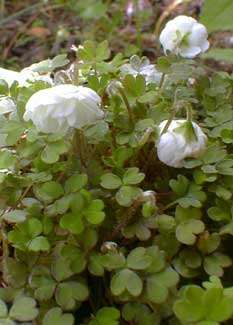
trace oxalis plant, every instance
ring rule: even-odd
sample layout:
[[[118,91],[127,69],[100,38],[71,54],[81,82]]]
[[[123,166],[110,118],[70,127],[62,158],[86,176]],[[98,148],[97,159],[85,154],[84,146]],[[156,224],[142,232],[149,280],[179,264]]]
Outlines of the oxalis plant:
[[[77,59],[66,71],[63,67],[69,63],[64,55],[38,63],[19,72],[0,69],[0,170],[1,260],[0,323],[6,325],[20,324],[67,325],[78,324],[101,325],[128,324],[150,325],[163,324],[207,325],[232,324],[233,306],[233,287],[231,262],[233,226],[232,216],[233,166],[232,144],[233,140],[232,78],[229,74],[212,70],[194,58],[209,48],[206,28],[191,17],[180,16],[168,22],[159,38],[166,56],[158,58],[156,66],[144,57],[132,56],[129,61],[118,54],[112,57],[106,41],[99,44],[89,41],[78,47],[73,46]]]

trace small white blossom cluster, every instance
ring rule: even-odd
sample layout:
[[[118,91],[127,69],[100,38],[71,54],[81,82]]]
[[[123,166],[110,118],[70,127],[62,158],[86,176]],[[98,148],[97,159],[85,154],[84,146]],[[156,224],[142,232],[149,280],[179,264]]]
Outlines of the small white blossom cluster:
[[[209,43],[207,39],[208,35],[205,26],[197,22],[194,18],[181,15],[175,18],[167,23],[165,27],[162,31],[160,35],[160,41],[166,54],[169,51],[174,54],[186,58],[193,58],[199,54],[206,51],[209,47]]]
[[[162,133],[166,124],[167,124],[167,120],[160,123],[159,128],[160,135],[159,139],[156,144],[157,148],[157,154],[160,161],[171,167],[180,168],[184,166],[184,158],[197,158],[204,152],[206,148],[207,138],[199,126],[194,122],[189,122],[184,119],[179,120],[173,120],[166,131]]]
[[[66,132],[71,127],[78,129],[80,129],[85,126],[92,124],[103,117],[104,113],[100,108],[100,98],[94,90],[81,86],[77,86],[69,84],[66,84],[60,85],[54,87],[41,90],[32,95],[26,105],[25,110],[24,119],[25,121],[32,120],[38,131],[46,133]]]

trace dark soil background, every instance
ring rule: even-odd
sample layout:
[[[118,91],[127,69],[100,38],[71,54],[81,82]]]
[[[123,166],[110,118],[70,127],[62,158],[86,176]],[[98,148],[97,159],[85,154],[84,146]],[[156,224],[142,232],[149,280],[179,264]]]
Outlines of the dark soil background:
[[[28,66],[36,62],[61,53],[68,53],[72,59],[72,53],[70,49],[73,43],[77,46],[87,39],[93,39],[99,41],[107,39],[113,52],[123,52],[127,57],[133,54],[146,55],[154,61],[156,57],[162,54],[158,41],[158,35],[166,21],[177,15],[184,14],[198,18],[200,13],[203,0],[118,0],[114,1],[104,0],[42,0],[38,1],[26,0],[0,0],[0,66],[5,68],[18,69]],[[223,47],[233,47],[233,33],[216,33],[211,39],[211,44]],[[232,72],[232,66],[219,62],[208,60],[207,64]]]

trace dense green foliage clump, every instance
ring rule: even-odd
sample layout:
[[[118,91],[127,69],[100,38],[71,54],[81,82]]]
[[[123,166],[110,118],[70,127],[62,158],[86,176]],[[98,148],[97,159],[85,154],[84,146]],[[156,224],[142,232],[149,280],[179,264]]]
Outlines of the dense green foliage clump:
[[[192,59],[178,58],[170,55],[158,58],[156,66],[150,64],[147,58],[131,57],[130,62],[119,53],[112,57],[107,42],[97,43],[88,41],[74,49],[77,61],[67,70],[68,61],[64,55],[35,64],[29,68],[31,74],[29,80],[8,81],[0,79],[0,208],[1,268],[2,276],[0,292],[0,323],[5,325],[22,324],[65,325],[80,324],[100,325],[133,324],[205,325],[232,324],[233,315],[232,245],[233,225],[232,193],[233,189],[233,118],[232,95],[233,77],[227,73],[214,71],[201,63]],[[80,130],[69,129],[66,133],[41,133],[31,121],[24,122],[25,106],[31,96],[38,91],[62,83],[71,83],[91,88],[100,96],[104,117],[93,125],[84,127]],[[160,136],[158,127],[163,120],[185,119],[187,107],[193,118],[209,139],[205,151],[196,158],[185,158],[182,169],[170,167],[158,160],[156,148]]]

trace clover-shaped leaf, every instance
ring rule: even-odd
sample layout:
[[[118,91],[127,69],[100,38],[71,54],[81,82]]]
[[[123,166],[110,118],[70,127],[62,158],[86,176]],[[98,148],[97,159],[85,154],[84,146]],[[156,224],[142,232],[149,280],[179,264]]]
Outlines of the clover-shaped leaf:
[[[62,313],[62,309],[58,308],[59,307],[55,307],[51,309],[45,314],[45,315],[43,319],[43,325],[52,325],[50,324],[62,325],[66,324],[67,325],[74,325],[74,318],[72,314],[65,313],[65,314]]]
[[[227,205],[224,210],[222,207],[216,206],[212,206],[214,207],[210,207],[207,211],[208,215],[212,220],[217,221],[225,221],[223,220],[230,221],[231,219],[231,217],[229,209],[228,210]]]
[[[147,305],[142,304],[135,302],[130,302],[126,304],[125,303],[122,309],[122,316],[126,321],[130,322],[135,321],[140,325],[146,324],[149,325],[158,325],[159,317],[159,316],[154,313],[152,313]]]
[[[102,261],[102,255],[97,253],[92,253],[89,258],[88,269],[90,273],[96,276],[103,276],[104,272],[104,267]]]
[[[79,302],[84,301],[88,298],[89,292],[89,291],[86,285],[80,282],[73,282],[69,281],[71,282],[65,282],[58,284],[55,295],[56,300],[63,310],[72,310],[75,306],[77,301]]]
[[[64,193],[63,189],[60,183],[54,181],[50,181],[50,182],[45,183],[35,188],[35,194],[39,200],[41,200],[47,203],[52,202],[53,200],[58,198],[62,196]]]
[[[179,277],[176,271],[175,271],[170,267],[169,267],[164,270],[158,273],[148,276],[147,279],[146,294],[149,300],[157,304],[165,302],[168,296],[169,292],[169,288],[173,287],[178,283],[179,279]]]
[[[205,233],[204,235],[199,237],[198,244],[198,248],[201,252],[205,254],[209,254],[213,252],[219,247],[221,240],[220,235],[216,233],[212,233],[212,234]]]
[[[76,273],[81,273],[85,268],[87,263],[84,252],[79,248],[71,245],[66,245],[68,246],[64,246],[61,251],[61,255],[67,259],[70,263],[70,267],[73,272]]]
[[[221,277],[222,276],[224,272],[223,268],[231,266],[232,262],[230,257],[226,255],[218,253],[211,255],[205,257],[204,260],[204,265],[203,265],[205,270],[209,275],[213,275]]]
[[[223,288],[219,287],[212,286],[207,288],[207,290],[203,290],[201,287],[194,285],[190,285],[182,289],[181,293],[181,297],[174,303],[173,309],[177,317],[183,322],[196,322],[204,324],[210,322],[223,322],[231,317],[233,313],[232,305],[233,299],[232,297],[228,297],[224,295]]]
[[[196,240],[196,236],[204,231],[205,227],[204,223],[202,221],[193,219],[189,219],[191,220],[184,221],[177,226],[176,231],[176,236],[179,241],[184,244],[188,245],[192,245],[194,244]]]
[[[173,309],[175,313],[178,318],[179,319],[185,322],[197,322],[204,319],[205,313],[205,307],[202,303],[202,299],[204,294],[204,290],[201,288],[197,286],[193,285],[190,285],[184,289],[180,299],[176,301],[173,307]]]
[[[153,273],[161,271],[165,266],[165,256],[164,251],[159,250],[158,246],[152,245],[154,246],[151,246],[146,249],[147,253],[151,258],[151,262],[149,266],[146,270],[148,274],[149,273]]]
[[[120,314],[119,310],[113,307],[104,307],[100,309],[99,309],[95,317],[95,319],[90,322],[89,325],[99,325],[97,324],[106,325],[118,325],[119,323]]]
[[[119,205],[126,207],[132,206],[131,205],[132,203],[142,195],[142,191],[140,188],[131,186],[122,186],[118,191],[115,196],[117,201]]]
[[[102,200],[96,199],[97,200],[92,200],[88,207],[83,211],[83,213],[89,223],[95,225],[100,223],[104,220],[105,216],[105,213],[102,211],[104,207],[104,204]]]
[[[101,186],[107,189],[115,189],[119,188],[122,184],[122,182],[120,178],[116,175],[111,173],[107,173],[101,176]]]
[[[123,228],[122,231],[123,236],[127,238],[132,238],[135,236],[140,240],[142,241],[147,240],[151,237],[151,232],[141,219],[139,222],[131,224]]]
[[[68,193],[70,193],[78,191],[84,187],[87,183],[87,175],[85,174],[76,174],[74,175],[73,175],[69,178],[67,180],[65,184],[65,191]]]
[[[143,285],[141,278],[134,272],[131,270],[127,269],[123,269],[115,273],[116,274],[112,277],[110,286],[111,290],[114,295],[118,296],[124,293],[125,291],[136,297],[140,295],[142,291]]]
[[[41,160],[46,163],[48,164],[52,164],[58,161],[61,154],[63,154],[68,151],[69,147],[63,140],[59,140],[61,141],[58,141],[46,144],[45,148],[43,150],[41,153]]]
[[[82,233],[85,227],[83,221],[82,215],[80,214],[69,212],[71,213],[66,213],[65,216],[64,214],[60,220],[60,226],[64,229],[66,229],[70,231],[71,233],[78,234]]]
[[[59,282],[60,282],[70,277],[73,273],[70,267],[70,263],[67,262],[67,258],[66,258],[62,256],[57,256],[53,261],[51,265],[51,272],[54,278]]]
[[[17,210],[10,211],[6,213],[1,217],[8,222],[13,223],[15,223],[25,221],[27,213],[25,210],[19,210],[15,209]]]
[[[139,173],[139,169],[137,167],[134,167],[127,169],[128,170],[124,173],[123,180],[124,185],[134,185],[139,183],[145,178],[145,174],[143,173]]]
[[[152,260],[151,256],[147,255],[147,252],[145,248],[143,247],[137,247],[130,252],[127,258],[127,267],[136,270],[143,270],[148,268],[151,264]]]
[[[182,175],[178,175],[177,180],[171,180],[169,183],[170,186],[175,193],[180,197],[184,196],[187,192],[189,183],[188,179],[184,176]]]
[[[205,192],[201,191],[201,186],[189,181],[186,177],[182,175],[178,175],[177,180],[171,180],[169,183],[170,186],[177,195],[178,197],[177,201],[183,208],[194,207],[198,208],[202,206],[202,202],[206,200],[206,196]]]
[[[13,230],[8,233],[8,238],[10,242],[12,242],[14,246],[22,250],[28,249],[29,250],[37,252],[38,251],[48,251],[50,247],[50,243],[49,243],[47,238],[43,236],[40,235],[43,229],[42,223],[37,219],[36,218],[32,218],[16,225],[18,226]]]
[[[9,313],[9,316],[13,319],[24,322],[25,321],[30,321],[34,320],[37,316],[38,314],[38,310],[36,306],[36,301],[33,299],[29,297],[18,296],[14,301]]]
[[[109,252],[103,255],[102,254],[101,262],[104,267],[109,271],[120,268],[124,267],[125,263],[125,258],[123,254],[116,251],[109,251]]]

